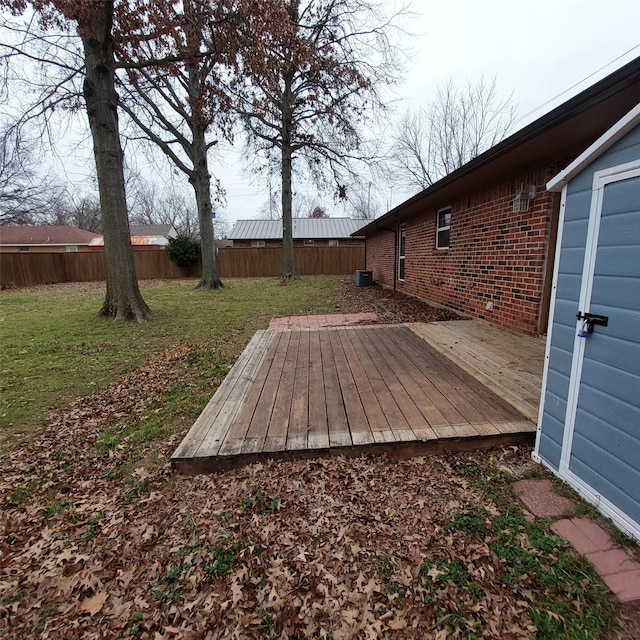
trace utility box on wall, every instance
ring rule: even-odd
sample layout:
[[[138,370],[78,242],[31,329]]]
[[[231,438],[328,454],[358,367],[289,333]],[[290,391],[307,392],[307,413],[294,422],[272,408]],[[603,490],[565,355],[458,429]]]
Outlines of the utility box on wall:
[[[370,286],[372,283],[372,271],[368,270],[356,270],[355,277],[355,286],[357,287]]]

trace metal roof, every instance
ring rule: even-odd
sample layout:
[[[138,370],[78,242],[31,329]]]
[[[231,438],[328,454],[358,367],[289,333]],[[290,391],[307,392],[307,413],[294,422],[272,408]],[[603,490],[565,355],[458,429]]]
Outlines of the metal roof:
[[[349,238],[362,224],[362,220],[347,218],[293,218],[293,239],[332,239]],[[234,225],[228,237],[231,240],[270,240],[283,239],[282,219],[278,220],[238,220]]]
[[[143,236],[139,236],[131,236],[131,240],[130,244],[133,246],[159,246],[163,247],[169,244],[168,238],[162,235],[156,236],[147,235]],[[100,247],[104,246],[104,236],[100,236],[90,241],[89,246],[94,247]]]

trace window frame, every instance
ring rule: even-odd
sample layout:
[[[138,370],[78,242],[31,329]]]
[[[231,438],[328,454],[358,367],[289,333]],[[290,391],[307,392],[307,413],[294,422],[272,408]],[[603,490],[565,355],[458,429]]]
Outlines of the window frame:
[[[339,246],[339,240],[337,239],[332,239],[328,240],[328,246],[332,247],[336,247]]]
[[[314,246],[314,240],[312,239],[304,239],[303,242],[303,246]]]
[[[396,273],[398,281],[404,282],[406,274],[406,225],[404,223],[398,227],[397,250],[397,258]]]
[[[264,248],[266,245],[264,240],[252,240],[251,243],[251,248]]]
[[[436,225],[435,242],[437,250],[448,250],[450,247],[450,235],[452,216],[452,206],[447,206],[436,211]],[[441,214],[445,214],[449,214],[449,225],[440,225],[440,218]],[[449,233],[447,237],[447,244],[441,246],[440,241],[440,233],[448,231]]]

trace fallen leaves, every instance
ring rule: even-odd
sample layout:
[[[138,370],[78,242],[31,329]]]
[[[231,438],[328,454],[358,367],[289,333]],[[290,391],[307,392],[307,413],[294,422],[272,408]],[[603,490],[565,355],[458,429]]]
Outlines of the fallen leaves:
[[[188,477],[172,474],[168,459],[180,436],[171,434],[148,443],[127,436],[127,425],[156,411],[158,398],[181,377],[181,363],[193,355],[194,347],[176,345],[109,388],[54,414],[44,431],[2,459],[0,527],[0,634],[7,638],[205,638],[388,639],[413,638],[526,638],[536,635],[529,608],[538,596],[527,573],[516,584],[503,581],[504,563],[488,546],[497,537],[488,520],[501,513],[473,484],[464,470],[493,455],[496,466],[502,460],[501,452],[395,461],[384,458],[331,458],[255,464],[216,475]],[[486,519],[476,522],[464,514],[469,505],[483,505]],[[474,535],[450,528],[457,517]],[[513,544],[526,545],[522,532],[514,528]],[[526,460],[526,450],[508,456]]]
[[[101,611],[107,599],[108,595],[106,592],[101,592],[89,598],[87,598],[80,603],[79,608],[80,612],[88,613],[89,615],[93,616]]]
[[[449,320],[458,320],[463,319],[454,312],[447,309],[435,307],[417,298],[377,285],[366,287],[355,287],[351,279],[344,286],[340,307],[348,308],[350,313],[374,311],[378,313],[379,323],[426,322]]]

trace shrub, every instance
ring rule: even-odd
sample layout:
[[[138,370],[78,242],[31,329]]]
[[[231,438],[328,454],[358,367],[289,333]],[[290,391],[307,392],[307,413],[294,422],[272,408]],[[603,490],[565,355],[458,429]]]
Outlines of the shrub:
[[[179,267],[187,271],[191,270],[197,263],[200,255],[200,243],[186,236],[180,235],[174,238],[169,238],[169,243],[167,249],[170,259]]]

